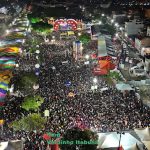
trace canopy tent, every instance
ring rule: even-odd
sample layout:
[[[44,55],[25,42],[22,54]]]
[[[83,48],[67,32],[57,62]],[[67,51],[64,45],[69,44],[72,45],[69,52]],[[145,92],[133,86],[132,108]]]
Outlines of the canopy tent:
[[[22,149],[22,141],[18,140],[12,140],[14,141],[0,142],[0,150],[18,150]]]
[[[148,126],[147,128],[143,129],[134,129],[135,133],[138,135],[142,142],[143,141],[150,141],[150,130]]]
[[[129,91],[134,89],[128,84],[124,83],[122,83],[122,82],[117,84],[116,83],[116,88],[121,91]]]
[[[109,71],[115,68],[115,65],[109,60],[104,60],[102,59],[98,61],[98,65],[94,68],[93,72],[95,73],[93,74],[100,75],[106,75],[110,72]]]
[[[120,134],[117,134],[116,132],[113,132],[109,133],[98,133],[99,138],[98,139],[98,148],[103,148],[101,149],[110,148],[117,148],[119,146],[119,142]],[[138,147],[142,147],[143,144],[137,139],[129,133],[126,133],[121,135],[121,140],[120,144],[123,148],[125,150],[131,150],[131,148],[135,148],[132,150],[136,150],[134,145],[137,145]]]
[[[150,150],[150,141],[142,141],[148,150]]]
[[[139,150],[138,146],[136,145],[138,144],[135,144],[129,147],[128,146],[126,150]]]

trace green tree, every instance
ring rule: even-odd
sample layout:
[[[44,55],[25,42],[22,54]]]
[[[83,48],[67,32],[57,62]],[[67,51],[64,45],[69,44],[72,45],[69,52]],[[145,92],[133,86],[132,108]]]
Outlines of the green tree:
[[[32,24],[32,29],[39,32],[51,32],[51,29],[54,27],[52,25],[47,23],[48,22],[45,23],[43,22],[40,22]]]
[[[60,146],[61,150],[74,150],[78,147],[81,150],[96,150],[98,141],[98,137],[96,133],[86,129],[87,130],[82,130],[79,128],[75,128],[71,129],[68,129],[61,140],[64,141],[73,141],[73,144],[63,144],[61,145],[60,143]],[[85,141],[89,142],[92,141],[96,144],[80,144],[78,143],[77,145],[76,141]]]
[[[117,32],[116,31],[115,27],[109,24],[105,24],[105,27],[109,33],[109,34],[113,35]]]
[[[80,37],[79,35],[79,40],[84,44],[86,44],[90,42],[91,38],[89,34],[85,34],[83,33]]]
[[[31,20],[31,23],[37,23],[41,21],[41,18],[35,17],[37,18],[31,18],[30,22]]]
[[[121,81],[122,79],[119,73],[117,72],[109,72],[108,76],[109,78],[113,78],[118,81]]]
[[[44,101],[44,98],[40,97],[42,96],[36,95],[34,96],[28,96],[25,98],[23,103],[22,104],[22,108],[28,111],[31,110],[38,110],[38,109]]]
[[[40,116],[42,115],[38,114],[35,114],[35,113],[33,114],[29,114],[28,116],[24,117],[19,120],[13,121],[11,124],[11,125],[15,131],[20,130],[31,131],[36,130],[40,130],[44,129],[44,124],[46,123],[46,119]]]
[[[37,83],[38,80],[36,75],[32,73],[27,73],[23,75],[22,76],[20,81],[20,85],[21,84],[23,88],[28,89],[33,89],[33,85]]]

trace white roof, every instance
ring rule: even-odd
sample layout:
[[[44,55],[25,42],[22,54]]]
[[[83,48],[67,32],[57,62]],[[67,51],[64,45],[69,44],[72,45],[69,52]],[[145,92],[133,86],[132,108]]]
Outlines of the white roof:
[[[0,150],[5,150],[7,148],[8,144],[8,142],[0,142]]]
[[[142,141],[148,150],[150,150],[150,141]]]
[[[150,141],[150,131],[148,126],[147,128],[143,129],[134,129],[134,130],[141,140],[142,141]]]
[[[115,85],[117,86],[116,87],[117,89],[122,91],[127,90],[128,91],[133,90],[131,86],[128,84],[123,83],[119,83]]]
[[[98,133],[98,138],[99,136],[98,143],[98,148],[115,148],[119,146],[119,142],[120,134],[118,134],[115,132],[112,132],[108,133]],[[129,133],[126,133],[121,135],[121,140],[120,144],[123,148],[125,150],[131,150],[132,147],[136,147],[133,145],[137,145],[136,144],[141,146],[142,144],[141,142]],[[137,149],[132,149],[135,150]]]

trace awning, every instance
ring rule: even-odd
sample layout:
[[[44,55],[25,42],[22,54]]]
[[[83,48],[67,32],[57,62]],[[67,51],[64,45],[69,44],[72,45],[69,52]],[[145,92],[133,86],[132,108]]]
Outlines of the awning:
[[[118,83],[117,85],[116,83],[116,88],[121,91],[129,91],[134,89],[128,84],[122,83]]]

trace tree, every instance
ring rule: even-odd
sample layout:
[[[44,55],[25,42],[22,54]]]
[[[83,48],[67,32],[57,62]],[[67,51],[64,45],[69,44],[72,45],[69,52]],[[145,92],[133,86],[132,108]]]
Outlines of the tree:
[[[22,74],[19,78],[18,80],[17,78],[16,84],[19,89],[24,89],[22,90],[26,89],[26,91],[29,91],[33,89],[33,85],[35,85],[36,84],[38,80],[37,76],[33,73],[26,73]]]
[[[40,32],[51,32],[51,29],[54,27],[50,24],[42,22],[40,22],[32,24],[33,31],[34,30]]]
[[[44,98],[40,97],[42,96],[36,95],[34,96],[28,96],[25,98],[23,103],[22,104],[22,108],[28,111],[31,110],[38,110],[38,109],[44,101]]]
[[[36,18],[31,18],[30,22],[31,20],[31,23],[37,23],[41,21],[41,18],[35,17]]]
[[[109,24],[105,24],[105,27],[109,33],[109,34],[113,35],[117,32],[116,31],[115,27]]]
[[[84,44],[90,43],[89,42],[91,39],[89,34],[82,34],[79,38],[80,41]]]
[[[86,130],[82,130],[79,128],[71,128],[73,129],[68,129],[61,140],[62,141],[73,141],[73,144],[60,144],[61,150],[76,150],[74,149],[79,148],[81,150],[96,150],[98,141],[98,137],[96,133],[91,131],[92,130],[84,129]],[[90,143],[84,143],[84,144],[81,142],[92,142]]]
[[[12,122],[11,125],[15,131],[20,130],[30,131],[37,130],[42,130],[44,127],[45,122],[46,124],[46,119],[40,116],[42,115],[38,114],[37,114],[33,113],[35,114],[30,114],[27,116],[22,118],[22,119]]]

